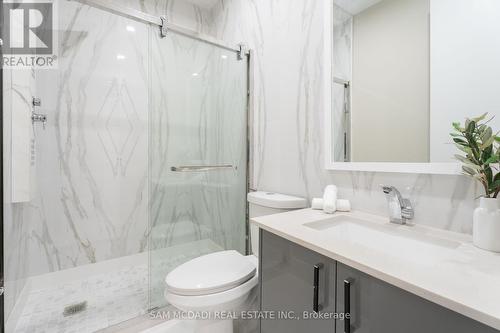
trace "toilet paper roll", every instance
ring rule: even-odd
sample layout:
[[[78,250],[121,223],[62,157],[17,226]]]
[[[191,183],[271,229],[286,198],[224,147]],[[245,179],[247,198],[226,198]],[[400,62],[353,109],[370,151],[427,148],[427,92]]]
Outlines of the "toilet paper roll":
[[[323,208],[323,199],[321,198],[313,198],[312,201],[311,208],[317,210],[322,210]]]
[[[350,212],[351,210],[351,204],[349,200],[342,199],[338,199],[336,202],[336,207],[337,211],[346,212]]]
[[[334,185],[330,185],[325,188],[325,190],[323,198],[323,209],[325,213],[332,214],[336,211],[337,193],[337,187]]]

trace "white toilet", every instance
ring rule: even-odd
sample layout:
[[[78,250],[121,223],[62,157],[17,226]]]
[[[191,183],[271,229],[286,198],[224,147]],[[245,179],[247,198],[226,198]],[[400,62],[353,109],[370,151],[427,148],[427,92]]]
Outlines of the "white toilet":
[[[251,225],[251,241],[253,255],[244,256],[234,250],[217,252],[199,257],[189,261],[177,267],[167,275],[165,296],[168,302],[180,310],[187,312],[198,312],[200,317],[211,313],[210,319],[192,320],[190,324],[193,333],[233,333],[233,320],[216,317],[216,312],[224,312],[241,311],[252,290],[258,284],[258,228]],[[307,203],[305,199],[275,193],[263,192],[253,192],[248,194],[250,217],[264,216],[307,207]]]

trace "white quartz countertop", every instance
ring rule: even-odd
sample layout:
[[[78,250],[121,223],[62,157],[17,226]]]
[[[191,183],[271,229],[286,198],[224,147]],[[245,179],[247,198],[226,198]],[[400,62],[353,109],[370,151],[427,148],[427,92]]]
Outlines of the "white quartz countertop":
[[[500,254],[483,251],[473,246],[471,236],[420,226],[402,226],[390,223],[387,218],[359,212],[328,214],[317,210],[305,209],[262,217],[252,218],[250,222],[263,229],[374,277],[499,330],[500,330]],[[383,231],[408,234],[408,250],[405,254],[405,238],[394,243],[380,236],[380,242],[374,239],[377,233],[369,233],[359,239],[354,235],[356,228],[350,229],[348,234],[340,228],[316,229],[309,227],[315,222],[323,223],[342,215],[348,218],[358,218],[364,220]],[[412,247],[413,239],[424,240],[429,239],[431,244],[443,243],[445,250],[434,256],[430,245],[429,251],[415,251],[416,247]]]

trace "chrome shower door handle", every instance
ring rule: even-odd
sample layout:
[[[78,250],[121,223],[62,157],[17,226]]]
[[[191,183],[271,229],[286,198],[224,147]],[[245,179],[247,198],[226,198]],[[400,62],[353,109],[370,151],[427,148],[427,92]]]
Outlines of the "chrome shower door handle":
[[[237,170],[237,166],[227,164],[225,165],[204,165],[182,166],[173,166],[171,167],[171,171],[176,172],[200,172],[211,171],[226,170],[230,169]]]

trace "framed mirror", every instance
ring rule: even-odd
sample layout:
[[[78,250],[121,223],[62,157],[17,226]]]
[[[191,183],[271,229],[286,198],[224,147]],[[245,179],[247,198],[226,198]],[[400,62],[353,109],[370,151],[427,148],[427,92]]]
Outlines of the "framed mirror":
[[[452,158],[457,151],[449,135],[452,130],[452,122],[461,121],[488,112],[490,116],[500,115],[500,28],[500,2],[496,0],[334,0],[332,26],[332,78],[330,83],[332,104],[326,115],[326,168],[332,170],[344,170],[443,174],[457,174],[461,172],[460,165]],[[491,120],[493,129],[500,127],[500,116]]]

